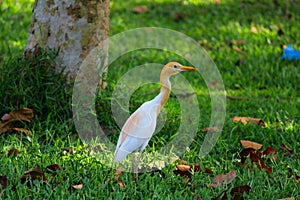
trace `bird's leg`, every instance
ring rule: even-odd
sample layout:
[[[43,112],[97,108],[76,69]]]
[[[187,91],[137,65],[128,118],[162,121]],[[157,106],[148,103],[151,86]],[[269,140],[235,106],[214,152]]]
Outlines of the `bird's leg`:
[[[135,153],[132,153],[132,174],[134,174],[135,166]]]
[[[139,154],[136,161],[136,165],[135,168],[136,166],[135,171],[136,175],[136,179],[138,179],[138,166],[142,152],[139,152]]]

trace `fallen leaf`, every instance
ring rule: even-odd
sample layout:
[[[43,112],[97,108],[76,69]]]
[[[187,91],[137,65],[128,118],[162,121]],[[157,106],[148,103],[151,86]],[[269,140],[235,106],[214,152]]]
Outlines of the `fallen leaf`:
[[[253,152],[250,153],[250,158],[252,161],[253,162],[258,162],[261,164],[259,165],[261,166],[257,165],[257,166],[260,171],[261,168],[259,167],[262,166],[260,167],[264,168],[267,172],[269,175],[272,171],[272,169],[267,166],[264,162],[264,161],[260,156]]]
[[[215,187],[215,188],[219,186],[225,186],[223,185],[228,184],[232,182],[237,176],[236,172],[234,170],[230,170],[227,174],[221,174],[215,177],[213,181],[213,184],[206,184],[209,186]],[[225,183],[225,184],[223,183],[224,181]]]
[[[115,179],[115,180],[119,185],[120,187],[124,188],[127,186],[122,182],[124,181],[120,180],[119,175],[116,175],[114,179]]]
[[[10,157],[12,154],[15,155],[19,153],[19,150],[17,149],[12,149],[8,151],[7,157]]]
[[[238,47],[233,45],[232,48],[233,50],[238,52],[239,53],[245,53],[243,50]]]
[[[31,120],[34,116],[33,110],[28,108],[20,108],[22,109],[17,109],[10,112],[9,114],[10,116],[9,121],[15,120],[16,121],[24,121],[31,122]]]
[[[248,185],[241,185],[243,186],[238,186],[231,189],[230,193],[232,197],[232,199],[236,200],[239,199],[244,199],[243,197],[243,193],[245,193],[249,194],[251,189],[252,188]]]
[[[244,117],[237,116],[233,117],[233,122],[236,123],[241,121],[245,126],[248,122],[262,126],[265,126],[266,125],[264,121],[258,118]]]
[[[133,8],[133,12],[135,13],[139,13],[138,14],[146,12],[148,9],[146,5],[141,5],[143,6],[138,6]]]
[[[24,173],[24,174],[21,178],[21,183],[24,184],[27,180],[32,181],[37,180],[41,180],[46,181],[46,178],[40,167],[35,167],[37,168],[31,169],[29,170]],[[30,184],[29,185],[30,187]]]
[[[245,148],[247,149],[243,149],[240,153],[241,159],[241,163],[244,164],[246,159],[250,154],[251,152],[255,152],[255,149],[251,148]]]
[[[15,110],[12,111],[8,114],[3,116],[2,119],[4,118],[3,122],[0,123],[0,134],[2,133],[11,131],[15,129],[18,131],[23,131],[26,129],[20,129],[18,130],[15,126],[14,128],[14,123],[18,121],[22,121],[31,122],[31,119],[34,117],[33,110],[28,108],[23,108]]]
[[[75,189],[80,189],[80,191],[83,187],[83,184],[80,184],[76,185],[71,186]]]
[[[251,187],[247,185],[241,185],[243,186],[238,186],[231,189],[230,193],[231,197],[231,199],[236,200],[242,200],[244,199],[243,194],[244,193],[245,193],[249,194],[251,189]],[[227,192],[230,190],[228,189],[222,192],[217,196],[213,199],[216,200],[218,200],[223,194],[222,200],[226,200],[228,199],[227,194]]]
[[[262,149],[260,148],[264,145],[258,143],[246,140],[240,140],[241,145],[245,148],[251,148],[257,150]]]
[[[251,148],[246,148],[245,150],[244,148],[240,154],[241,158],[241,161],[242,167],[245,163],[245,161],[248,156],[249,156],[252,162],[259,163],[259,165],[256,165],[259,170],[261,170],[261,168],[263,168],[270,174],[272,171],[272,169],[265,164],[263,159],[260,156],[264,154],[261,152],[257,152],[255,149]]]
[[[189,170],[187,171],[183,171],[176,169],[178,170],[173,170],[173,173],[182,177],[188,176],[187,177],[191,178],[191,174],[192,175],[190,171]]]
[[[175,12],[171,14],[171,15],[174,20],[174,21],[178,22],[182,20],[186,17],[186,14],[185,13]]]
[[[122,166],[119,166],[115,174],[116,175],[120,175],[122,172]]]
[[[286,151],[290,154],[293,154],[293,150],[288,146],[284,144],[281,144],[281,148]]]
[[[201,168],[199,164],[197,163],[191,163],[190,166],[191,166],[193,171],[196,172],[202,171],[201,170]]]
[[[258,32],[258,31],[256,27],[251,27],[251,32],[255,34],[259,33]]]
[[[206,167],[205,168],[205,172],[209,174],[213,174],[213,171],[210,169]]]
[[[6,114],[3,115],[1,119],[3,121],[8,121],[10,117],[10,115],[6,113]]]
[[[11,129],[19,132],[22,132],[28,135],[30,134],[30,131],[23,128],[13,128]]]
[[[266,147],[268,148],[261,153],[264,155],[276,154],[276,150],[272,147]]]
[[[180,158],[178,157],[171,157],[170,159],[171,163],[173,163],[180,160]]]
[[[119,175],[122,174],[122,166],[119,166],[116,172],[115,173],[114,179],[116,183],[117,182],[118,183],[120,187],[124,188],[127,186],[123,183],[122,179],[121,181]],[[106,182],[110,182],[112,179],[111,178],[106,181]]]
[[[177,167],[176,165],[177,169],[183,172],[187,171],[191,169],[191,166],[187,165],[177,165]]]
[[[252,162],[259,162],[261,158],[255,153],[253,152],[250,153],[250,158]]]
[[[288,197],[290,198],[286,198],[278,199],[279,200],[295,200],[295,198],[293,197]]]
[[[236,44],[241,45],[243,45],[245,43],[244,40],[236,40]]]
[[[273,154],[272,158],[275,160],[276,158],[276,150],[272,147],[266,147],[268,148],[261,153],[264,155],[269,155]]]
[[[52,164],[46,167],[46,171],[47,173],[56,174],[56,171],[60,170],[60,165],[56,164]]]
[[[203,132],[212,133],[217,131],[218,129],[219,128],[215,126],[213,127],[209,127],[201,129]]]

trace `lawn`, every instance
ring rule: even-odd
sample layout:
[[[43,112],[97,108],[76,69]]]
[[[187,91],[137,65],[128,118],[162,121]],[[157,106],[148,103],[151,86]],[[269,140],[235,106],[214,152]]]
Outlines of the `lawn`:
[[[34,110],[34,117],[28,122],[18,122],[14,125],[29,130],[30,134],[14,130],[10,132],[0,133],[0,199],[168,199],[219,199],[234,198],[234,190],[250,188],[250,192],[238,193],[246,199],[278,199],[292,197],[296,199],[300,198],[299,178],[300,174],[300,61],[292,60],[282,60],[282,46],[292,44],[295,49],[300,49],[299,13],[300,1],[290,0],[288,6],[284,0],[270,1],[256,1],[252,0],[234,1],[226,0],[214,1],[186,0],[182,1],[168,0],[111,1],[110,36],[135,28],[144,27],[162,27],[178,31],[193,39],[205,49],[218,68],[223,80],[227,95],[225,121],[221,135],[213,149],[204,157],[198,157],[201,145],[207,133],[203,130],[209,127],[212,110],[208,87],[200,75],[189,73],[182,74],[192,87],[199,105],[200,115],[196,137],[192,139],[191,144],[176,162],[156,171],[140,174],[137,182],[131,173],[124,172],[116,176],[116,167],[112,169],[103,160],[90,154],[92,146],[87,146],[80,140],[72,118],[72,84],[66,84],[66,78],[61,74],[53,74],[52,69],[56,51],[45,52],[34,60],[23,60],[22,55],[27,39],[33,4],[33,0],[0,0],[0,26],[2,30],[0,34],[0,86],[1,102],[0,116],[17,109],[26,107]],[[128,53],[112,63],[107,77],[108,83],[107,89],[97,94],[96,109],[99,123],[112,143],[117,143],[120,129],[113,118],[111,108],[113,92],[124,74],[135,67],[147,63],[157,63],[164,64],[172,60],[187,64],[191,64],[175,53],[152,49],[146,49]],[[177,133],[180,120],[180,103],[173,92],[164,109],[164,126],[150,141],[145,153],[159,149],[168,144]],[[130,99],[130,114],[144,102],[154,97],[159,91],[159,84],[147,84],[134,91]],[[223,184],[213,187],[214,179],[221,174],[227,174],[233,169],[237,176],[232,180],[223,180]],[[252,141],[264,145],[258,150],[244,150],[240,140]],[[234,122],[234,116],[257,118],[261,120],[259,124]],[[141,5],[146,6],[148,11],[136,13],[132,12],[134,8]],[[180,167],[192,167],[186,173]],[[266,150],[269,146],[273,153],[269,155]],[[25,173],[32,181],[24,179]],[[222,197],[217,196],[223,192]]]

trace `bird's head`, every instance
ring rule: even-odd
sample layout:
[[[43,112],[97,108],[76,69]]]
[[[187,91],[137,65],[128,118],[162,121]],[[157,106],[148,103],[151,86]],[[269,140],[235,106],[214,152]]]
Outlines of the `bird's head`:
[[[178,73],[182,71],[194,70],[192,71],[196,70],[196,68],[187,66],[184,66],[177,62],[171,62],[167,63],[164,67],[163,71],[165,71],[165,73],[169,75],[173,75]]]

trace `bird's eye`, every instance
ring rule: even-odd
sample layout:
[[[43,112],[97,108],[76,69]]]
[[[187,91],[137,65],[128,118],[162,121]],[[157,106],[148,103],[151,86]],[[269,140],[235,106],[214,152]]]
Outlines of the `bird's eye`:
[[[174,68],[177,68],[177,65],[174,65]]]

